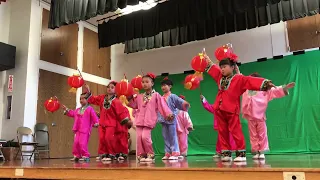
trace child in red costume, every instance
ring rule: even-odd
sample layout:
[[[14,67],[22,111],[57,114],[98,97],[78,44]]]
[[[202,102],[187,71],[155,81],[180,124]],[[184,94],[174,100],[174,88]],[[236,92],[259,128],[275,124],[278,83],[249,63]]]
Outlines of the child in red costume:
[[[101,157],[102,161],[112,161],[115,157],[115,144],[116,142],[115,135],[117,123],[118,122],[123,125],[125,124],[129,126],[131,125],[128,109],[122,105],[121,101],[115,96],[115,88],[116,82],[113,81],[108,84],[107,89],[107,94],[103,95],[93,96],[90,91],[90,89],[88,85],[85,86],[87,90],[87,98],[89,103],[100,106],[100,110],[99,133],[99,148],[98,152]]]
[[[230,57],[219,61],[219,66],[214,64],[204,52],[204,56],[208,63],[206,70],[209,75],[213,78],[218,85],[218,93],[214,105],[215,113],[215,117],[218,122],[218,137],[221,144],[222,154],[222,161],[232,161],[231,150],[229,138],[229,131],[234,139],[236,143],[237,148],[235,161],[241,162],[242,161],[246,161],[246,151],[244,135],[243,134],[239,116],[240,108],[240,96],[247,90],[260,90],[265,91],[275,86],[270,82],[272,81],[266,79],[248,76],[244,76],[240,74],[234,74],[233,72],[236,66],[236,57],[233,53]]]
[[[118,120],[116,127],[115,137],[116,139],[116,156],[117,160],[121,161],[127,159],[128,153],[129,153],[128,136],[128,130],[132,127],[127,125],[122,125]],[[125,106],[126,105],[123,105],[127,108],[129,108]],[[129,115],[130,115],[130,111],[128,110],[129,111]],[[131,116],[130,119],[132,120]]]

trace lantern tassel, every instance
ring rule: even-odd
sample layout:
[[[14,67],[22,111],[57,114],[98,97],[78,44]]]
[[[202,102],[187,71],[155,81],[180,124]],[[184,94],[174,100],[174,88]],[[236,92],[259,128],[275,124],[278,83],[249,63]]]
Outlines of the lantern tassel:
[[[139,89],[138,88],[134,88],[135,93],[139,94]]]
[[[69,91],[69,92],[74,93],[78,92],[77,91],[77,89],[75,88],[71,88]]]
[[[129,104],[128,100],[127,100],[126,96],[122,95],[119,97],[119,99],[121,102],[121,103],[125,105]]]
[[[188,82],[184,84],[185,89],[186,89],[190,90],[192,86],[192,83],[190,82]]]
[[[194,76],[199,78],[201,82],[203,79],[203,72],[196,71],[194,74]]]

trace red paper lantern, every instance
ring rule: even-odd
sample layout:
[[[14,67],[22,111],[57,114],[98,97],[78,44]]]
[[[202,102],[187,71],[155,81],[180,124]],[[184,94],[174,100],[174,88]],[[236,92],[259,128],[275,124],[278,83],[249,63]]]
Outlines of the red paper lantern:
[[[206,67],[207,67],[207,63],[208,64],[203,54],[201,53],[198,54],[198,55],[193,58],[191,62],[191,66],[195,71],[200,72],[204,72]]]
[[[68,80],[68,82],[69,86],[73,87],[68,91],[71,92],[76,92],[76,89],[82,87],[84,83],[84,78],[83,80],[82,76],[75,74],[74,75],[69,77]]]
[[[187,75],[189,76],[186,76],[184,83],[184,87],[189,90],[193,90],[199,87],[200,83],[200,78],[196,76],[192,75]]]
[[[51,97],[51,98],[45,101],[44,105],[47,111],[48,110],[49,112],[53,112],[52,113],[56,111],[60,108],[60,102],[59,102],[57,97]]]
[[[139,75],[135,77],[131,80],[130,84],[131,82],[132,87],[133,87],[135,92],[139,92],[143,87],[142,86],[142,77],[143,76]]]
[[[216,59],[220,61],[224,59],[229,58],[232,56],[230,55],[234,53],[233,52],[232,48],[228,45],[223,45],[225,46],[220,47],[215,50],[215,55]]]
[[[116,92],[117,95],[122,103],[127,104],[128,102],[126,97],[131,96],[134,94],[134,90],[132,85],[130,84],[126,78],[122,79],[119,83],[118,82],[115,88]]]

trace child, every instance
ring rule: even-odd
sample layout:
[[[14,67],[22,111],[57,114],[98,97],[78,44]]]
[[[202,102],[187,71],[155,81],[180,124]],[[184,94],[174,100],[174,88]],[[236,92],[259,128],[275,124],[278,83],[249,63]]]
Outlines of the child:
[[[249,130],[252,153],[256,153],[255,154],[252,159],[265,159],[264,152],[269,150],[267,131],[266,122],[266,115],[265,113],[269,102],[275,98],[280,98],[285,96],[289,94],[288,89],[295,86],[295,82],[293,82],[286,85],[273,88],[267,91],[255,91],[247,90],[242,96],[242,112],[243,116],[248,122],[248,126]],[[256,77],[262,77],[258,73],[254,73],[249,76]]]
[[[172,121],[168,121],[159,114],[158,115],[158,122],[162,124],[162,133],[165,143],[165,156],[161,159],[164,160],[177,160],[180,155],[179,145],[178,141],[177,132],[177,121],[176,117],[179,111],[180,110],[187,111],[189,107],[189,103],[182,99],[176,95],[171,93],[171,89],[173,85],[173,82],[167,78],[165,78],[161,83],[161,88],[164,94],[163,97],[167,103],[169,108],[170,108],[173,113],[175,117]]]
[[[152,145],[151,135],[151,131],[155,126],[157,122],[157,112],[159,111],[162,116],[167,117],[168,120],[173,120],[173,115],[171,111],[165,101],[160,94],[153,89],[155,76],[154,74],[149,73],[143,76],[142,82],[145,93],[136,95],[128,98],[129,102],[128,106],[134,109],[138,109],[135,115],[135,119],[137,144],[137,158],[139,162],[150,162],[154,161],[154,153]]]
[[[179,146],[181,156],[185,157],[187,156],[188,146],[188,136],[189,132],[193,130],[193,125],[189,115],[188,112],[180,110],[179,111],[177,117],[177,131]],[[185,100],[185,97],[181,95],[179,97],[184,100]]]
[[[244,76],[240,74],[233,74],[236,64],[236,55],[233,54],[229,57],[220,61],[218,66],[214,64],[204,52],[204,56],[208,63],[206,70],[209,75],[213,78],[218,85],[219,90],[213,107],[215,110],[215,117],[218,122],[218,137],[221,144],[222,154],[222,161],[232,161],[231,152],[231,147],[229,139],[229,133],[231,133],[236,143],[236,157],[233,161],[239,162],[246,161],[246,154],[245,141],[240,122],[239,114],[240,108],[240,96],[247,90],[260,90],[265,91],[275,86],[271,82],[271,81],[261,78],[254,77],[250,76]]]
[[[126,107],[124,107],[119,99],[115,95],[115,90],[116,82],[112,81],[107,85],[107,94],[105,95],[93,96],[88,85],[85,86],[87,90],[87,98],[89,103],[100,106],[100,111],[99,134],[99,149],[98,151],[99,155],[98,159],[102,159],[104,161],[112,161],[115,157],[115,145],[116,141],[115,136],[117,121],[122,125],[126,125],[130,126],[131,124],[129,113]]]
[[[203,107],[209,112],[213,114],[214,114],[214,112],[213,105],[209,104],[205,97],[201,94],[200,97]],[[221,142],[219,140],[219,136],[216,143],[216,154],[212,157],[215,158],[220,158],[221,156]],[[231,148],[232,151],[236,150],[236,145],[231,133],[229,133],[229,141]],[[216,120],[214,120],[214,124],[213,129],[217,131],[218,131],[218,121]]]
[[[119,161],[127,159],[128,153],[129,155],[128,134],[129,133],[128,131],[131,127],[127,125],[121,125],[120,122],[117,122],[116,129],[115,137],[116,139],[116,157]],[[131,114],[130,111],[129,107],[128,107],[124,104],[123,104],[128,110],[130,117],[131,121],[133,119]]]
[[[76,161],[83,160],[87,162],[89,161],[90,155],[88,151],[88,144],[90,136],[91,131],[93,126],[97,127],[99,122],[96,113],[93,108],[89,105],[85,97],[86,93],[80,95],[80,101],[81,107],[76,109],[77,110],[72,110],[68,109],[64,104],[62,107],[65,111],[64,114],[70,117],[74,118],[74,123],[73,127],[74,137],[73,151],[72,152],[74,157],[71,161]]]

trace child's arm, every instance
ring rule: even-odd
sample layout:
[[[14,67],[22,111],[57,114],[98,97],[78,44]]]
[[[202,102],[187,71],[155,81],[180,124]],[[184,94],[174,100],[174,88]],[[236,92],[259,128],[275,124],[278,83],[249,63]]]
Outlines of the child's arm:
[[[288,89],[293,88],[295,85],[295,83],[293,82],[288,84],[287,85],[279,86],[275,88],[271,88],[268,92],[267,90],[268,100],[270,101],[275,98],[281,98],[289,94],[289,93]]]
[[[213,106],[210,104],[208,102],[205,98],[205,97],[201,95],[201,101],[204,108],[209,112],[213,114],[214,112]]]
[[[188,110],[190,106],[190,104],[186,101],[179,97],[175,94],[170,95],[172,96],[175,107],[180,110],[184,111],[188,111]]]
[[[128,109],[119,101],[121,100],[116,99],[111,102],[116,104],[114,104],[114,111],[117,117],[117,118],[121,125],[127,124],[130,120],[130,115]]]
[[[155,96],[157,105],[156,103],[156,107],[158,111],[159,111],[162,116],[169,119],[169,120],[173,118],[173,116],[172,112],[165,101],[164,98],[163,99],[159,93],[156,93]]]
[[[239,76],[240,86],[242,92],[245,92],[247,90],[262,91],[266,91],[272,88],[273,87],[275,87],[270,80],[262,78],[254,77],[250,76],[236,75]]]
[[[86,99],[87,99],[89,104],[91,104],[95,105],[100,106],[101,102],[104,101],[105,95],[100,95],[96,96],[92,95],[92,94],[88,85],[85,85],[86,90],[87,94],[86,95]]]
[[[133,109],[138,109],[138,101],[137,100],[138,96],[139,95],[135,94],[134,95],[128,98],[127,98],[129,103],[128,104],[127,106]]]
[[[207,73],[214,79],[217,84],[218,84],[222,76],[222,73],[220,67],[216,64],[211,61],[209,57],[205,54],[205,58],[206,58],[208,64],[206,68]]]
[[[64,110],[64,115],[68,116],[69,117],[74,118],[75,114],[75,110],[68,109],[65,105],[62,105],[62,109]]]
[[[184,123],[185,126],[188,130],[189,131],[193,130],[193,124],[189,115],[188,112],[184,112],[184,121],[185,125]]]

